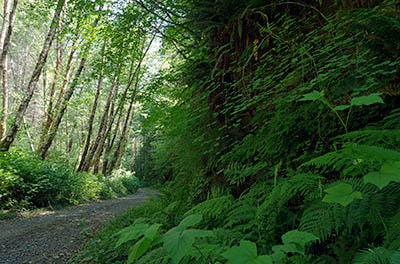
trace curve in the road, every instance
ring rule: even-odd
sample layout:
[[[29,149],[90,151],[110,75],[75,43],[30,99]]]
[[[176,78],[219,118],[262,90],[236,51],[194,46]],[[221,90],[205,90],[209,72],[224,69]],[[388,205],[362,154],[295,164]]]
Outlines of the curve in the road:
[[[90,204],[76,206],[71,208],[57,211],[52,211],[47,214],[34,216],[34,217],[4,221],[0,221],[0,264],[46,263],[65,263],[69,256],[78,250],[84,241],[86,232],[93,232],[97,230],[107,222],[116,216],[131,208],[139,205],[152,195],[158,193],[148,189],[139,189],[137,193],[129,196],[117,199],[98,202]]]

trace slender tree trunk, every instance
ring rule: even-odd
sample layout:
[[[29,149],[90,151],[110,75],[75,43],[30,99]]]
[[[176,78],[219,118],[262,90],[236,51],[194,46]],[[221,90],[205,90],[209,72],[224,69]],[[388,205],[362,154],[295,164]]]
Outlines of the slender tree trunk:
[[[80,64],[76,72],[73,80],[70,87],[69,88],[65,93],[63,102],[55,119],[53,124],[50,129],[42,148],[40,154],[39,154],[42,159],[45,159],[47,155],[49,149],[56,135],[59,126],[65,113],[68,103],[72,96],[75,90],[78,83],[79,78],[84,68],[86,61],[86,56],[84,56],[81,60]]]
[[[44,64],[46,63],[49,51],[55,36],[56,30],[59,23],[58,23],[62,9],[66,0],[58,0],[57,6],[55,12],[50,28],[43,47],[27,88],[27,93],[19,106],[11,125],[11,129],[7,132],[7,136],[1,140],[0,145],[0,150],[4,151],[8,151],[15,138],[20,126],[23,117],[35,91],[37,86],[38,81],[42,71]]]
[[[87,155],[86,159],[82,162],[83,164],[81,170],[85,171],[89,171],[93,158],[96,152],[99,148],[102,149],[104,144],[104,141],[105,133],[104,133],[106,126],[108,114],[112,100],[114,96],[115,91],[119,81],[119,66],[117,71],[115,74],[107,100],[104,110],[104,113],[100,122],[100,125],[98,131],[97,136],[90,149],[89,155]]]
[[[3,22],[1,31],[0,36],[0,48],[2,51],[4,44],[5,40],[9,22],[11,7],[11,0],[4,0],[4,7],[3,18]]]
[[[124,124],[117,146],[110,164],[107,174],[111,174],[115,168],[118,163],[119,159],[121,159],[122,158],[125,141],[127,140],[127,135],[128,127],[130,123],[130,121],[133,117],[133,115],[132,111],[135,100],[136,95],[139,84],[139,80],[141,68],[141,66],[150,48],[155,37],[155,35],[153,35],[152,39],[151,39],[138,64],[136,68],[135,72],[131,81],[131,84],[135,79],[135,84],[127,114],[125,120]],[[132,117],[131,115],[132,112]]]
[[[32,152],[34,153],[35,151],[32,138],[30,133],[26,124],[25,117],[23,117],[23,124],[27,135],[28,141],[29,139],[29,144]]]
[[[6,81],[3,81],[2,86],[2,108],[0,124],[0,139],[4,137],[5,137],[6,129],[7,116],[8,104],[8,93],[7,88]],[[4,3],[3,22],[1,31],[0,36],[0,54],[2,54],[2,52],[8,29],[11,7],[11,0],[5,0]],[[1,72],[0,80],[5,77],[3,75]],[[5,61],[6,61],[7,64],[7,58]],[[7,68],[7,66],[4,67]]]
[[[46,120],[43,124],[42,131],[38,147],[38,153],[40,153],[46,135],[51,125],[53,117],[54,100],[57,85],[62,65],[63,48],[61,43],[57,41],[56,48],[57,56],[56,63],[56,67],[54,77],[51,88],[48,106],[45,115]],[[69,65],[67,65],[67,74],[69,73],[68,71]]]
[[[122,152],[122,147],[127,138],[126,136],[128,128],[128,126],[129,122],[130,124],[131,114],[135,100],[135,95],[132,95],[132,97],[129,106],[121,133],[113,156],[111,160],[110,166],[108,170],[107,174],[111,174],[117,164],[119,158]]]
[[[114,116],[114,119],[118,114],[118,119],[116,125],[114,129],[114,136],[112,136],[112,128],[113,124],[111,123],[107,131],[107,142],[105,150],[103,160],[103,164],[102,173],[105,177],[106,176],[108,171],[108,165],[110,157],[113,144],[118,133],[119,128],[121,119],[122,118],[123,108],[120,109],[119,106]]]
[[[87,60],[87,56],[91,48],[91,43],[89,43],[85,49],[78,68],[76,72],[73,80],[70,86],[64,95],[63,101],[60,107],[56,117],[49,131],[42,149],[39,155],[42,159],[45,159],[52,144],[56,135],[59,126],[61,122],[67,108],[69,101],[74,93],[77,86],[81,74],[85,66]],[[100,17],[97,17],[93,24],[93,28],[97,27]]]
[[[68,162],[70,162],[72,149],[73,147],[74,137],[75,129],[76,131],[77,124],[75,121],[74,124],[71,130],[71,134],[68,130],[68,123],[66,123],[66,140],[65,145],[66,143],[66,157]]]
[[[89,123],[88,132],[84,148],[81,159],[81,161],[79,164],[77,171],[82,171],[83,167],[84,167],[89,148],[90,145],[93,128],[93,122],[95,117],[96,109],[97,111],[98,100],[102,86],[103,82],[104,65],[103,68],[100,75],[101,75],[98,81],[98,84],[96,93],[92,108],[91,114],[89,119]]]
[[[11,0],[5,0],[4,5],[4,13],[3,24],[1,32],[0,41],[1,54],[0,63],[0,76],[2,91],[2,108],[0,122],[0,139],[2,140],[6,137],[8,109],[8,78],[7,74],[8,70],[8,51],[10,44],[11,40],[11,36],[13,32],[13,26],[15,19],[16,11],[18,4],[18,0],[14,0],[12,8],[11,10]]]
[[[44,141],[48,135],[49,132],[54,122],[54,117],[58,108],[60,110],[63,99],[65,91],[66,88],[69,81],[70,73],[73,65],[74,57],[76,52],[76,48],[72,48],[71,52],[70,52],[66,67],[63,78],[63,83],[62,83],[56,104],[50,109],[49,109],[46,122],[43,127],[39,144],[38,151],[39,156],[41,152],[43,147]],[[73,43],[74,46],[78,37],[78,36],[76,36],[76,40]]]
[[[105,127],[104,126],[105,134],[103,131],[104,135],[102,137],[96,152],[93,163],[93,172],[94,174],[98,174],[100,169],[100,160],[103,153],[104,149],[105,142],[108,137],[111,130],[111,128],[109,129]],[[114,120],[114,110],[115,106],[113,102],[110,111],[108,124],[110,125],[107,127],[112,127]]]

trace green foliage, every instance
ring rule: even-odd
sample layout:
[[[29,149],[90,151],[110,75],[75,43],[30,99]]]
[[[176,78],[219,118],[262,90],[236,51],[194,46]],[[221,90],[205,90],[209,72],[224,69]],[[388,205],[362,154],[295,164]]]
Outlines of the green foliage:
[[[136,192],[140,185],[138,178],[131,172],[121,169],[113,171],[112,175],[106,177],[100,176],[101,188],[100,195],[105,198],[113,198],[118,196],[122,196]]]
[[[200,222],[203,218],[199,215],[191,215],[182,220],[182,221],[178,226],[169,230],[161,239],[164,243],[164,248],[169,255],[172,259],[174,263],[178,264],[182,258],[186,255],[191,248],[192,248],[193,244],[197,238],[208,237],[213,235],[211,231],[202,230],[196,229],[187,229],[190,227]]]
[[[398,258],[394,252],[394,251],[383,248],[371,248],[373,249],[364,250],[355,256],[354,262],[352,263],[357,264],[362,264],[360,263],[370,264],[385,264],[390,263],[388,264],[396,263],[395,261],[396,257],[398,261]],[[398,252],[397,255],[399,254]]]
[[[116,171],[112,177],[108,178],[104,178],[88,173],[76,173],[72,167],[62,160],[54,160],[44,161],[32,154],[16,150],[11,152],[1,153],[0,162],[0,208],[5,209],[34,206],[35,207],[60,206],[93,200],[101,197],[106,198],[133,193],[139,188],[139,181],[132,173],[124,171]]]
[[[382,166],[379,172],[371,172],[364,176],[364,179],[363,177],[365,183],[371,183],[375,185],[380,189],[381,189],[386,186],[391,182],[400,182],[400,162],[398,161],[396,162],[385,162]]]
[[[325,192],[327,193],[324,197],[322,201],[328,203],[338,203],[344,206],[346,206],[351,203],[354,199],[362,199],[362,194],[359,192],[353,192],[352,187],[351,185],[344,183],[338,183],[338,184],[332,187],[326,189]]]
[[[225,253],[221,255],[228,260],[227,264],[239,264],[243,263],[256,264],[273,264],[272,259],[271,257],[266,255],[262,256],[258,256],[256,244],[252,243],[251,241],[243,240],[241,240],[239,246],[230,248],[229,250],[225,252]]]
[[[171,62],[171,75],[165,75],[157,99],[166,100],[160,105],[155,105],[143,122],[148,138],[141,159],[146,156],[147,170],[137,166],[141,178],[162,179],[168,187],[154,204],[137,209],[126,225],[161,224],[160,232],[164,246],[144,243],[145,252],[136,263],[170,263],[170,257],[174,263],[304,263],[389,263],[397,258],[399,229],[400,187],[398,179],[400,113],[398,107],[400,22],[397,8],[388,1],[368,8],[337,10],[339,5],[328,6],[322,3],[318,11],[304,1],[290,3],[257,1],[220,1],[216,7],[214,0],[192,2],[182,1],[169,8],[187,15],[175,18],[188,27],[186,45],[195,39],[196,47],[190,47],[187,60]],[[116,253],[109,250],[117,242],[104,236],[98,244],[87,249],[101,264],[127,260],[128,245],[121,245]],[[203,215],[203,221],[194,221],[198,228],[191,232],[179,222],[193,215]],[[169,37],[181,40],[181,32],[170,29],[166,33]],[[161,12],[152,0],[147,5]],[[212,236],[201,238],[204,234],[210,234],[212,228]],[[165,99],[166,90],[171,101]],[[138,237],[129,246],[136,245]]]
[[[56,163],[53,161],[43,161],[31,154],[17,151],[12,152],[1,153],[0,164],[2,179],[1,192],[3,198],[8,200],[5,204],[1,203],[3,208],[9,208],[15,206],[33,206],[40,207],[52,205],[62,205],[86,201],[98,197],[101,188],[98,180],[96,176],[85,173],[78,174],[70,167],[62,161]]]

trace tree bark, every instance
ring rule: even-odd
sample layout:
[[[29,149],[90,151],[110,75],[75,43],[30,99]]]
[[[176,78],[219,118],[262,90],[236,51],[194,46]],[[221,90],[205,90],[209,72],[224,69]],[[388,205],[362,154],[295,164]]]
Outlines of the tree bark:
[[[54,100],[57,85],[62,65],[63,48],[61,43],[59,41],[56,45],[56,50],[57,56],[56,63],[56,67],[50,93],[48,106],[46,111],[45,114],[45,119],[46,119],[43,124],[42,130],[38,147],[38,153],[40,153],[46,135],[51,125],[53,117]],[[68,66],[67,64],[67,70],[68,68],[69,64]],[[68,70],[67,73],[68,75]]]
[[[91,41],[84,50],[84,53],[82,57],[78,68],[76,72],[73,80],[70,86],[64,95],[63,101],[52,126],[51,127],[42,149],[39,155],[43,161],[47,156],[48,152],[53,142],[60,124],[67,108],[69,101],[74,93],[77,86],[81,74],[85,66],[87,60],[87,56],[91,48]],[[93,28],[97,27],[100,17],[97,17],[93,24]]]
[[[1,51],[2,51],[4,44],[8,27],[10,17],[11,7],[11,0],[4,0],[4,7],[3,18],[3,22],[1,31],[0,36],[0,47]]]
[[[105,127],[104,130],[106,131],[104,135],[102,137],[96,152],[93,163],[93,172],[94,174],[98,174],[100,170],[100,162],[102,154],[103,154],[105,142],[108,137],[111,130],[111,128],[109,129]],[[108,119],[108,127],[112,127],[114,119],[114,102],[111,107],[110,112]]]
[[[23,124],[28,138],[31,151],[32,151],[33,154],[35,151],[32,138],[30,133],[28,129],[28,126],[26,124],[25,118],[23,118]]]
[[[106,135],[107,142],[104,154],[103,163],[102,173],[105,177],[106,176],[108,171],[108,165],[111,153],[112,148],[118,132],[120,124],[120,121],[122,117],[122,107],[121,109],[118,107],[116,112],[114,116],[114,119],[118,114],[118,119],[116,125],[114,129],[114,136],[112,136],[112,127],[113,123],[110,124],[107,131],[107,137]]]
[[[75,90],[78,83],[79,78],[84,68],[86,61],[86,56],[84,56],[81,60],[80,64],[76,72],[73,80],[68,90],[66,91],[63,102],[56,117],[52,126],[51,127],[47,137],[44,144],[39,155],[43,160],[47,157],[48,151],[56,135],[59,126],[65,113],[68,103],[72,96]]]
[[[135,101],[135,96],[133,93],[129,106],[128,111],[126,115],[122,131],[121,132],[120,137],[118,141],[117,146],[114,152],[113,158],[111,160],[110,167],[108,168],[107,175],[111,174],[115,167],[121,154],[122,150],[122,146],[124,143],[126,139],[126,135],[128,127],[129,122],[130,123],[132,108],[133,110],[133,105]]]
[[[83,162],[83,165],[81,169],[84,171],[89,171],[93,158],[94,157],[96,152],[101,150],[101,153],[104,146],[105,135],[105,131],[107,123],[108,114],[110,107],[115,91],[118,86],[119,80],[119,69],[118,69],[114,77],[109,94],[108,95],[107,101],[105,106],[104,113],[102,117],[96,138],[91,147],[90,150],[89,154]],[[113,119],[112,121],[111,119],[111,127],[112,125]]]
[[[45,41],[44,45],[40,54],[27,88],[27,93],[23,99],[18,109],[12,122],[10,131],[8,131],[6,137],[0,141],[0,150],[4,151],[8,151],[15,138],[21,124],[21,122],[28,106],[36,89],[38,81],[42,71],[43,67],[47,60],[48,54],[51,46],[54,39],[60,16],[62,10],[66,0],[58,0],[57,6],[55,12],[48,34]]]
[[[12,8],[11,10],[11,0],[5,0],[4,5],[4,13],[3,24],[0,37],[1,58],[0,59],[0,76],[2,91],[2,108],[0,122],[0,139],[4,139],[6,137],[8,109],[8,78],[7,74],[8,70],[8,51],[10,44],[11,40],[11,36],[13,32],[13,26],[15,19],[16,11],[18,4],[18,0],[14,0]]]
[[[124,146],[126,139],[127,141],[127,135],[128,127],[130,123],[130,121],[133,117],[133,113],[131,117],[131,115],[137,91],[139,84],[139,80],[141,68],[141,66],[150,48],[155,37],[155,35],[153,35],[153,36],[139,61],[139,62],[135,70],[135,72],[131,79],[130,84],[132,84],[133,80],[135,80],[135,84],[127,114],[125,119],[124,124],[117,146],[110,164],[110,166],[107,172],[107,174],[111,174],[115,168],[119,161],[122,157],[123,153],[123,144]]]
[[[43,127],[40,140],[38,150],[38,152],[39,156],[42,151],[43,145],[46,138],[54,122],[54,117],[56,113],[56,110],[61,108],[61,106],[66,88],[69,81],[70,74],[73,64],[73,62],[76,50],[75,48],[72,48],[71,52],[70,52],[66,67],[63,78],[63,82],[59,92],[58,97],[56,104],[52,108],[48,110],[48,113],[46,122]],[[74,46],[76,43],[76,39],[73,44]],[[78,36],[76,36],[77,40]]]
[[[104,68],[104,56],[103,58],[102,65],[102,69],[100,75],[94,101],[93,104],[91,114],[89,120],[89,124],[87,137],[85,143],[84,149],[82,153],[81,161],[79,164],[77,171],[82,171],[83,168],[85,164],[87,154],[90,146],[92,133],[93,129],[93,122],[95,117],[96,109],[97,111],[98,100],[101,90],[103,82]],[[106,43],[105,42],[103,50],[104,55],[104,51]],[[105,113],[106,115],[106,110]]]

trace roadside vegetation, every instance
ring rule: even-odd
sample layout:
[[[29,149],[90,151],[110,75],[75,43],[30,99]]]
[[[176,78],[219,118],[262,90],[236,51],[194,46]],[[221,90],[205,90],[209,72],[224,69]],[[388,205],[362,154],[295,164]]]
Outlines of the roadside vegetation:
[[[53,209],[85,202],[93,201],[97,199],[105,199],[114,198],[134,193],[139,187],[139,180],[130,172],[122,170],[117,170],[107,178],[101,175],[96,175],[85,172],[75,172],[74,168],[66,161],[56,157],[43,161],[33,154],[16,150],[13,151],[5,153],[1,153],[0,162],[0,210],[2,210],[2,218],[15,216],[17,212],[22,210],[49,207]]]
[[[7,30],[0,34],[2,102],[0,129],[1,208],[37,207],[78,202],[129,193],[137,189],[137,178],[144,184],[158,186],[160,194],[149,202],[118,217],[101,231],[72,259],[70,263],[201,264],[331,264],[391,264],[400,263],[400,8],[398,0],[173,0],[162,1],[154,0],[56,0],[5,0],[2,24]]]
[[[273,263],[400,263],[400,140],[399,79],[400,32],[399,7],[397,1],[296,1],[292,2],[276,1],[206,1],[181,1],[163,5],[155,1],[139,1],[144,9],[175,25],[164,32],[185,52],[181,58],[171,61],[170,71],[163,72],[155,82],[161,92],[156,105],[148,108],[148,115],[142,122],[142,135],[145,139],[134,167],[139,178],[162,182],[164,186],[159,197],[139,208],[134,209],[112,222],[91,241],[86,246],[71,263],[180,263],[268,264]]]

